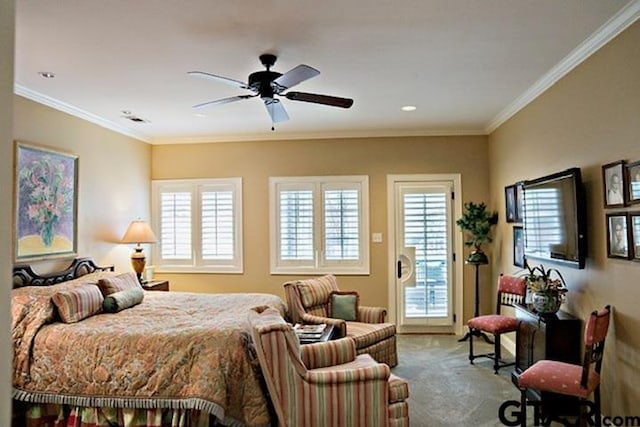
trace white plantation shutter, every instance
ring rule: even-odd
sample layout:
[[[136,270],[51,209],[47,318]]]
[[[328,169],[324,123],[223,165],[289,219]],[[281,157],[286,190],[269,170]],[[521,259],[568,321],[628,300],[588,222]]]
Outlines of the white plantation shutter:
[[[189,260],[192,258],[191,243],[191,192],[165,191],[160,196],[160,244],[161,258],[169,260]]]
[[[314,256],[313,227],[314,229],[313,202],[313,192],[309,190],[289,190],[280,192],[280,238],[281,258],[284,260],[313,260]]]
[[[359,257],[359,202],[358,191],[354,189],[349,189],[345,190],[328,190],[324,192],[325,256],[326,260],[357,260]]]
[[[271,273],[298,274],[335,273],[368,274],[369,264],[368,239],[368,178],[364,175],[354,177],[302,177],[270,178],[271,228]]]
[[[201,197],[202,258],[206,260],[231,260],[234,256],[234,216],[233,195],[232,191],[202,191]]]
[[[153,222],[156,229],[160,230],[159,250],[154,252],[154,262],[158,271],[193,271],[238,273],[242,272],[242,233],[241,178],[235,178],[204,180],[180,180],[152,181],[153,211]]]
[[[449,305],[447,287],[447,256],[449,252],[447,236],[447,200],[448,192],[421,193],[406,193],[403,198],[404,232],[404,247],[415,247],[416,283],[415,287],[405,289],[405,306],[413,308],[407,311],[407,317],[443,316],[447,315]]]

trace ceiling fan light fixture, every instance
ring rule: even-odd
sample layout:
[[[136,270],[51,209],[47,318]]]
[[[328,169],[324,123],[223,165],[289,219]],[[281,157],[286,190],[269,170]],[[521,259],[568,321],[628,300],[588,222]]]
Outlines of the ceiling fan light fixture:
[[[46,71],[41,71],[37,73],[43,78],[50,79],[55,78],[55,73]]]
[[[266,70],[257,71],[249,75],[247,83],[226,77],[202,71],[188,71],[189,75],[215,80],[243,89],[251,90],[252,94],[234,96],[196,104],[192,108],[201,108],[224,104],[255,97],[261,98],[273,123],[283,122],[290,119],[287,112],[277,96],[281,96],[286,99],[343,108],[350,108],[353,103],[353,99],[303,92],[284,92],[295,86],[320,74],[318,70],[302,63],[283,74],[270,70],[275,63],[277,58],[274,54],[263,54],[259,58]]]

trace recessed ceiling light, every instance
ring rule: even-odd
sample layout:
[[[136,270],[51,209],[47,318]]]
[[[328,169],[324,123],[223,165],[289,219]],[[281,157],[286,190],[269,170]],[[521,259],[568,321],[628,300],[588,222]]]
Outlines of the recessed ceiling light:
[[[415,111],[416,109],[416,107],[412,105],[408,105],[401,107],[401,110],[406,112]]]
[[[55,77],[55,74],[51,72],[43,72],[45,71],[37,73],[42,77],[45,78],[50,79]]]

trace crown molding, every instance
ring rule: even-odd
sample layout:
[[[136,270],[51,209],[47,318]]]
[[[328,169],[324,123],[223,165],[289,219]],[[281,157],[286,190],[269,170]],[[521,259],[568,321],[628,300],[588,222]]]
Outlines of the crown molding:
[[[356,131],[352,132],[292,133],[287,134],[275,132],[271,132],[267,134],[260,133],[252,134],[234,134],[214,135],[194,137],[165,137],[152,139],[150,143],[154,145],[185,144],[239,142],[305,140],[338,139],[374,138],[397,137],[412,137],[429,136],[433,137],[454,136],[486,136],[484,129],[438,129],[436,130],[407,130],[385,131]]]
[[[494,118],[489,123],[483,132],[488,135],[547,90],[558,81],[632,24],[640,17],[640,0],[634,0],[624,7],[556,65],[538,80],[520,96],[513,101]]]
[[[47,96],[16,83],[14,85],[14,93],[36,102],[66,113],[92,123],[124,135],[149,143],[152,140],[148,136],[134,131],[128,128],[107,120],[74,106]]]

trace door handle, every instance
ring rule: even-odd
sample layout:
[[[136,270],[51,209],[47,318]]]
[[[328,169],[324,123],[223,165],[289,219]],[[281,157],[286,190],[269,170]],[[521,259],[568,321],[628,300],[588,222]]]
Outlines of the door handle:
[[[402,262],[403,261],[399,260],[397,262],[397,277],[399,280],[402,276]]]

